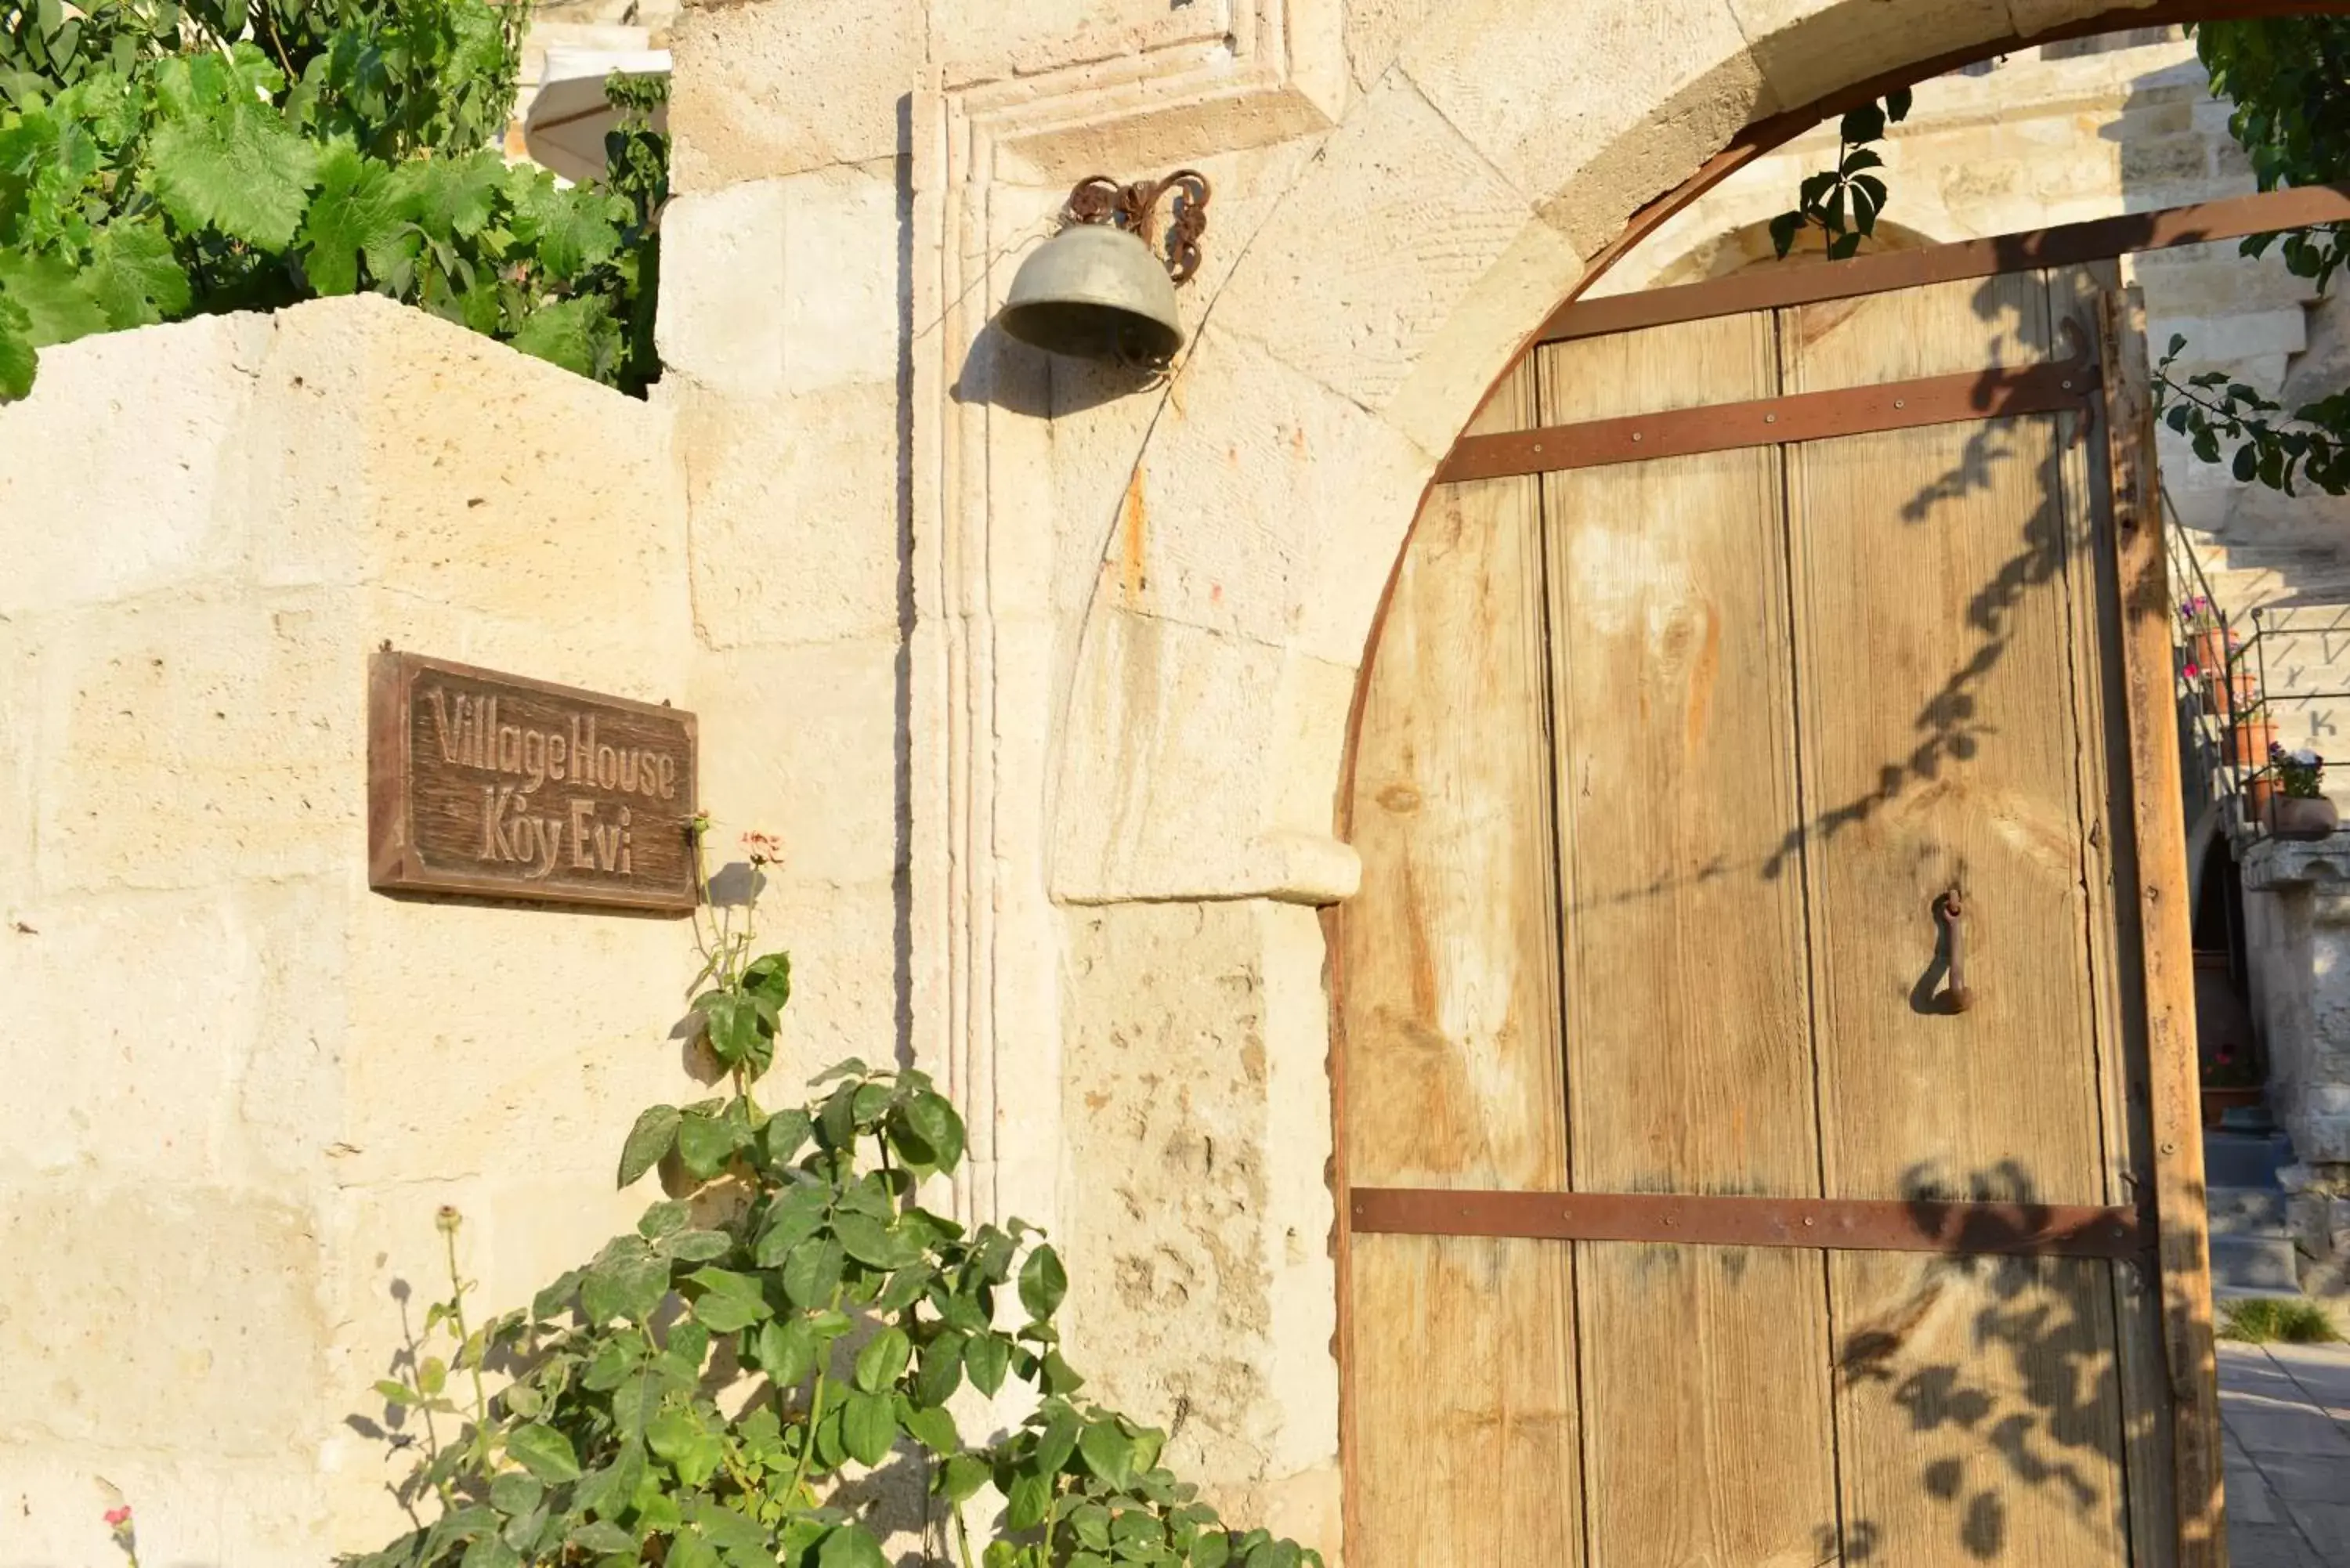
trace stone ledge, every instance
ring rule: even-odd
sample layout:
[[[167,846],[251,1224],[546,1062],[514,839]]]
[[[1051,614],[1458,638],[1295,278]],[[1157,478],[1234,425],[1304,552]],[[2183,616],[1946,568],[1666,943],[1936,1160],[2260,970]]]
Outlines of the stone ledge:
[[[1149,903],[1207,903],[1256,900],[1318,907],[1342,903],[1359,890],[1362,861],[1352,846],[1333,837],[1307,832],[1275,830],[1262,834],[1227,860],[1205,856],[1184,870],[1160,867],[1148,868],[1159,875],[1105,876],[1097,881],[1066,880],[1055,888],[1055,902],[1079,907]]]
[[[2338,831],[2324,839],[2305,841],[2263,840],[2246,852],[2241,863],[2242,884],[2246,891],[2273,891],[2324,883],[2350,884],[2350,832]]]

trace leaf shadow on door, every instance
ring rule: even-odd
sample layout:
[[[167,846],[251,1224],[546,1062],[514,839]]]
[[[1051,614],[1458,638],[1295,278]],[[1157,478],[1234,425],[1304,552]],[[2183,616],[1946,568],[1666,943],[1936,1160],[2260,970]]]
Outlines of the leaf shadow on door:
[[[1719,846],[1702,857],[1627,886],[1577,888],[1570,912],[1624,905],[1671,895],[1678,890],[1749,874],[1771,883],[1798,869],[1807,850],[1870,821],[1908,794],[1955,777],[2000,731],[1985,697],[2012,655],[2036,595],[2063,589],[2076,562],[2090,562],[2095,498],[2066,493],[2067,460],[2084,441],[2102,446],[2105,433],[2102,410],[2093,416],[2033,414],[1987,419],[1973,428],[1955,459],[1885,516],[1883,526],[1917,529],[1934,527],[1946,507],[1998,487],[2038,497],[2013,534],[2012,547],[1967,595],[1946,671],[1913,714],[1909,742],[1882,758],[1871,786],[1814,804],[1814,782],[1806,779],[1804,819],[1791,825],[1775,842],[1747,848]],[[2012,297],[1988,280],[1972,301],[1977,315],[2002,333],[1991,340],[1985,358],[2014,364],[2022,334],[2012,316]],[[1986,369],[1972,397],[1975,407],[1990,407],[2001,372]],[[2070,319],[2050,334],[2066,345],[2087,334],[2082,322]],[[2077,469],[2094,489],[2102,471],[2095,454]],[[1791,494],[1792,527],[1803,527],[1802,511]],[[2011,472],[2019,462],[2033,465],[2028,479]],[[2053,441],[2043,434],[2053,416],[2060,421]],[[2064,681],[2069,672],[2055,667],[2047,679]]]
[[[1981,693],[2015,646],[2020,618],[2033,594],[2062,584],[2074,557],[2085,555],[2094,535],[2074,516],[2089,513],[2065,505],[2064,462],[2070,444],[2092,438],[2102,428],[2078,416],[2066,416],[2056,440],[2044,445],[2034,477],[2039,501],[2023,522],[2013,550],[1967,599],[1963,625],[1973,640],[1914,716],[1914,742],[1906,753],[1884,760],[1874,788],[1814,811],[1762,861],[1761,875],[1774,880],[1811,845],[1865,823],[1910,790],[1937,782],[1974,757],[1998,727],[1987,717]],[[2046,416],[1991,419],[1975,427],[1957,461],[1908,500],[1897,514],[1903,527],[1931,527],[1939,508],[1992,488],[2002,481],[2001,469],[2029,459],[2028,448],[2043,444],[2023,435]],[[1986,371],[1973,397],[1977,407],[1988,405],[1997,376]],[[1978,298],[1978,309],[1988,317],[2004,306],[1988,286]]]
[[[1894,1568],[1912,1552],[1949,1560],[1913,1538],[1919,1528],[1939,1527],[1971,1562],[2023,1563],[2051,1561],[2052,1532],[2069,1537],[2064,1561],[2106,1561],[2127,1537],[2122,1464],[2120,1381],[2114,1348],[2108,1268],[2127,1266],[2086,1260],[1984,1255],[1923,1261],[1904,1290],[1868,1303],[1869,1310],[1841,1332],[1833,1358],[1841,1428],[1870,1428],[1884,1445],[1900,1443],[1915,1469],[1912,1497],[1887,1497],[1818,1531],[1820,1562]],[[1956,1179],[1929,1166],[1912,1167],[1902,1180],[1903,1200],[1916,1204],[1960,1199],[2001,1206],[1997,1217],[1969,1228],[1979,1245],[2012,1247],[2041,1230],[2050,1214],[2028,1172],[2007,1160]],[[1889,1471],[1861,1479],[1846,1469],[1845,1507],[1858,1508],[1869,1489],[1901,1486]],[[1920,1210],[1921,1229],[1939,1223]]]

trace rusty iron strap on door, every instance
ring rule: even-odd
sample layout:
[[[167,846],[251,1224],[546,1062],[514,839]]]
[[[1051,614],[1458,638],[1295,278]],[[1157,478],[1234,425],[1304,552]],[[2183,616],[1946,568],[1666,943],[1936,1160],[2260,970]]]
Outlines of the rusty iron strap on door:
[[[1439,483],[1511,477],[2009,416],[2062,411],[2092,414],[2101,382],[2095,361],[2085,356],[2024,368],[1987,369],[1900,382],[1807,393],[1463,438],[1436,472]]]
[[[1352,1229],[1360,1233],[1917,1252],[1958,1256],[2049,1256],[2137,1261],[2150,1246],[2151,1230],[2135,1209],[1936,1200],[1877,1200],[1715,1196],[1355,1188],[1347,1194]]]
[[[1573,299],[1557,309],[1536,336],[1538,345],[1671,324],[1987,277],[2014,272],[2087,264],[2125,254],[2350,220],[2350,185],[2293,187],[2175,208],[2117,215],[2046,228],[1794,268],[1767,269],[1636,293]]]

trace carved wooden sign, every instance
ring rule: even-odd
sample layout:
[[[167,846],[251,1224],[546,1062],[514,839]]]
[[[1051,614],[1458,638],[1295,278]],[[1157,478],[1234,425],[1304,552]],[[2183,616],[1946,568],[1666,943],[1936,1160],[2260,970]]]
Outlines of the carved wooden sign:
[[[450,893],[679,913],[691,912],[698,897],[690,826],[696,810],[696,723],[690,713],[387,649],[375,656],[370,680],[370,886],[381,890]]]

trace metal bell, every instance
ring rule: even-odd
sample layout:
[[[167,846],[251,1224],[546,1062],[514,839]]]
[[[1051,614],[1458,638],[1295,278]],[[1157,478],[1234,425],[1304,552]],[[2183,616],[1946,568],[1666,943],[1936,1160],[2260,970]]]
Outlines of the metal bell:
[[[1018,340],[1055,354],[1131,366],[1155,367],[1167,365],[1184,343],[1173,283],[1166,265],[1137,234],[1107,223],[1076,223],[1055,234],[1022,264],[997,319],[1003,331]]]

